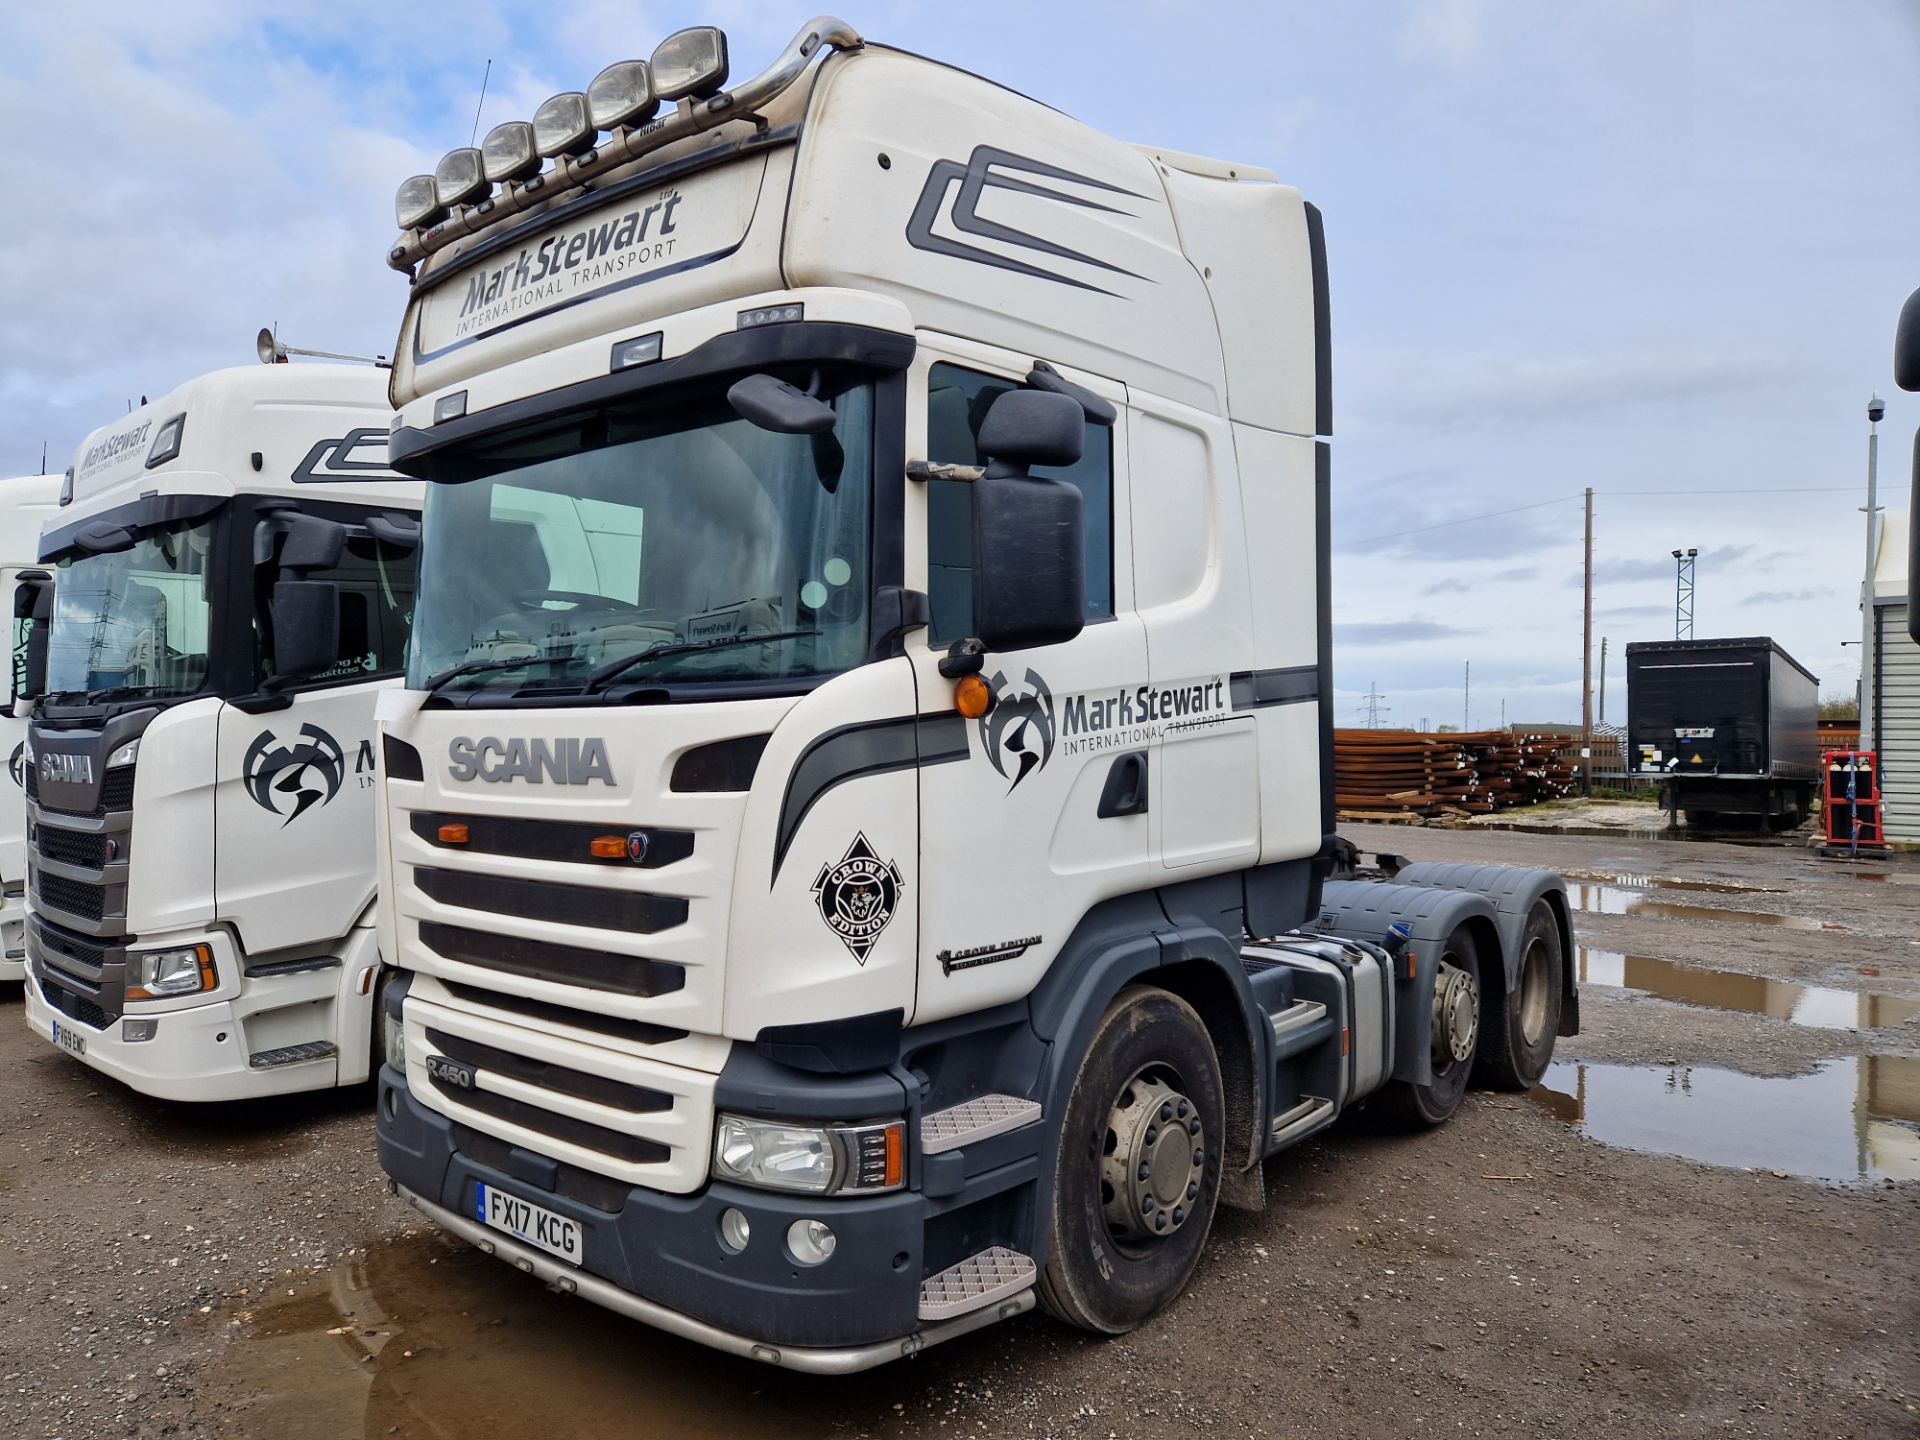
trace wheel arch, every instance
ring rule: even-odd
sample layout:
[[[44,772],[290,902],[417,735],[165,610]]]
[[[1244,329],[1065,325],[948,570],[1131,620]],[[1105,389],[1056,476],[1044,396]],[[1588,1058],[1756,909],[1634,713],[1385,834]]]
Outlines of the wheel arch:
[[[1403,867],[1394,878],[1395,884],[1474,893],[1485,897],[1492,906],[1500,939],[1501,968],[1500,983],[1503,992],[1517,982],[1526,926],[1535,904],[1544,901],[1554,915],[1562,946],[1561,1020],[1557,1033],[1562,1036],[1578,1034],[1579,1022],[1573,926],[1565,882],[1554,872],[1545,869],[1464,863],[1422,862]]]

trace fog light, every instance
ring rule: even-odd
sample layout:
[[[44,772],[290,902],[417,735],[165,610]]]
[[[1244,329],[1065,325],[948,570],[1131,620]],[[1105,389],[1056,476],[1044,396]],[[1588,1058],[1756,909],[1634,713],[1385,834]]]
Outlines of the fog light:
[[[835,1235],[825,1222],[815,1219],[803,1219],[794,1222],[787,1231],[787,1244],[791,1255],[799,1264],[812,1266],[823,1263],[832,1255],[837,1243]]]
[[[124,1019],[122,1023],[122,1040],[131,1043],[149,1041],[156,1035],[158,1023],[157,1019]]]
[[[730,1253],[738,1254],[744,1251],[750,1240],[750,1223],[745,1214],[737,1208],[730,1207],[722,1213],[719,1223],[719,1237],[722,1247]]]
[[[804,305],[798,301],[782,304],[739,311],[736,318],[736,329],[756,328],[767,324],[792,323],[804,320]]]

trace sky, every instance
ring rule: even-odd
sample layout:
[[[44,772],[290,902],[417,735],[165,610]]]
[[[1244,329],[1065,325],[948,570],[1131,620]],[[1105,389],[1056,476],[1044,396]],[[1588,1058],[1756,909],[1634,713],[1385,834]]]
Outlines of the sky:
[[[1122,138],[1270,167],[1325,213],[1334,329],[1335,662],[1338,723],[1361,724],[1372,688],[1388,725],[1461,723],[1468,662],[1472,727],[1580,717],[1582,491],[1594,489],[1595,654],[1609,642],[1608,720],[1624,720],[1623,645],[1673,635],[1674,548],[1698,548],[1696,636],[1772,634],[1839,696],[1854,691],[1863,546],[1868,393],[1883,394],[1881,499],[1904,511],[1920,398],[1890,387],[1892,324],[1920,272],[1920,5],[1911,0],[1811,4],[1758,0],[1403,0],[1329,6],[1316,0],[848,2],[841,14],[869,37],[974,69]],[[253,334],[269,323],[296,346],[384,355],[399,327],[406,282],[384,265],[396,185],[469,137],[489,60],[481,133],[691,23],[722,24],[742,76],[769,60],[813,10],[734,0],[590,0],[538,6],[379,0],[77,0],[0,11],[0,133],[16,137],[0,251],[0,474],[64,469],[84,433],[203,370],[253,361]]]

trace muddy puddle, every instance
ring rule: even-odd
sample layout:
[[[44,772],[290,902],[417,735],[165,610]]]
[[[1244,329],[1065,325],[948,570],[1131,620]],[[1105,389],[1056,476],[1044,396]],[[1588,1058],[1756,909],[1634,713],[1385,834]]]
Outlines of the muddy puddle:
[[[1883,1180],[1920,1180],[1920,1060],[1885,1057],[1849,1057],[1827,1061],[1809,1074],[1787,1078],[1763,1078],[1707,1066],[1648,1067],[1556,1061],[1530,1098],[1592,1139],[1624,1149],[1678,1156],[1718,1166],[1777,1172],[1832,1184],[1852,1185]]]
[[[1585,882],[1638,892],[1656,889],[1719,894],[1766,894],[1785,893],[1785,888],[1733,881],[1694,879],[1648,873],[1620,871],[1584,871],[1570,870],[1561,872],[1562,878],[1570,882]]]
[[[1701,905],[1658,898],[1659,891],[1617,884],[1575,881],[1567,886],[1570,903],[1576,910],[1592,914],[1674,920],[1730,923],[1807,931],[1845,931],[1845,925],[1794,915],[1786,915]]]
[[[930,1372],[923,1362],[889,1377],[822,1378],[797,1375],[683,1342],[575,1299],[556,1295],[502,1263],[445,1237],[430,1235],[390,1242],[343,1261],[315,1279],[280,1288],[229,1322],[231,1345],[203,1387],[231,1422],[229,1434],[289,1440],[408,1437],[418,1440],[522,1440],[547,1436],[581,1440],[718,1440],[801,1440],[887,1428],[899,1420],[895,1400],[920,1410]]]
[[[1671,961],[1580,946],[1577,953],[1577,978],[1580,984],[1630,989],[1680,1004],[1768,1016],[1803,1027],[1854,1031],[1897,1026],[1920,1013],[1920,1001],[1896,996],[1787,982],[1738,973],[1700,968]]]

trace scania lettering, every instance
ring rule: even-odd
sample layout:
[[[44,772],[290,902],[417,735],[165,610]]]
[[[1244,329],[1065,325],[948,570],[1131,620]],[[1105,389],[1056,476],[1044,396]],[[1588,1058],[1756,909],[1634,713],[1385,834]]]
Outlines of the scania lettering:
[[[26,790],[26,1016],[32,1029],[85,1063],[145,1093],[178,1100],[223,1100],[362,1082],[380,1067],[379,965],[374,914],[375,696],[399,682],[411,613],[421,487],[386,468],[389,417],[383,375],[371,367],[275,364],[206,374],[86,439],[38,537],[38,568],[15,576],[16,692],[35,697],[18,769]]]
[[[625,62],[401,186],[390,263],[412,282],[393,372],[392,467],[428,483],[408,685],[381,695],[380,922],[396,1031],[377,1106],[381,1164],[420,1213],[554,1287],[732,1353],[810,1371],[854,1371],[1041,1306],[1096,1333],[1127,1332],[1179,1295],[1221,1204],[1259,1208],[1264,1161],[1368,1098],[1428,1125],[1452,1115],[1473,1075],[1523,1089],[1576,1024],[1565,886],[1543,871],[1424,865],[1362,877],[1332,830],[1328,272],[1318,211],[1263,169],[1125,145],[981,78],[874,43],[828,18],[810,22],[768,70],[728,89],[725,38],[708,28],[671,36],[648,63]],[[614,269],[651,214],[671,259]]]
[[[24,760],[27,723],[35,697],[28,690],[29,646],[35,633],[31,608],[34,604],[51,605],[51,589],[28,597],[29,613],[13,617],[8,699],[0,717],[0,744],[7,757],[7,773],[0,781],[0,982],[16,982],[25,979],[25,863]],[[42,523],[55,511],[62,478],[42,475],[0,479],[0,594],[13,595],[23,572],[52,578],[37,565],[37,542]]]

